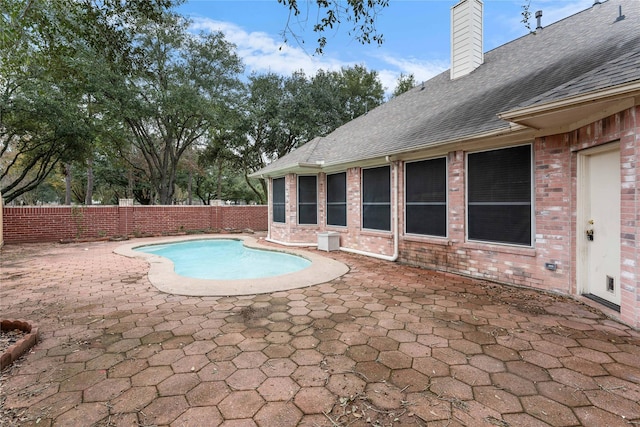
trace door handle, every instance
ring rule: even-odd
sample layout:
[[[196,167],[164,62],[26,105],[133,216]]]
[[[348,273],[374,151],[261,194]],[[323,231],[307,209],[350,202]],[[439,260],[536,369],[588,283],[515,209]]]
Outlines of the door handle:
[[[589,220],[588,223],[588,227],[586,231],[587,238],[589,241],[593,241],[594,239],[594,227],[593,229],[594,220]]]

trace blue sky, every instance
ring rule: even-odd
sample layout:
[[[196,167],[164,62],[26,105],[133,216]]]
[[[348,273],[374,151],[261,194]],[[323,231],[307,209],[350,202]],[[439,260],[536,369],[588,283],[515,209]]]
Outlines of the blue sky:
[[[312,76],[318,69],[337,70],[344,66],[363,65],[369,70],[377,71],[387,93],[392,92],[401,73],[414,75],[417,82],[426,80],[449,67],[450,47],[450,8],[458,2],[451,0],[390,0],[390,5],[378,14],[377,28],[384,36],[384,45],[362,45],[347,33],[351,28],[347,23],[326,33],[327,43],[323,56],[315,55],[317,35],[311,31],[317,17],[317,8],[312,7],[316,0],[298,0],[303,9],[301,16],[290,19],[288,9],[274,0],[188,0],[177,10],[192,19],[194,29],[205,31],[223,31],[227,40],[237,45],[237,52],[245,64],[248,74],[273,72],[285,75],[301,70]],[[492,49],[526,34],[528,30],[522,22],[522,6],[527,0],[484,0],[484,51]],[[536,27],[535,11],[543,10],[542,24],[545,26],[592,6],[594,0],[530,0],[531,28]],[[298,41],[290,35],[286,44],[282,34],[289,20],[289,26],[298,36]]]

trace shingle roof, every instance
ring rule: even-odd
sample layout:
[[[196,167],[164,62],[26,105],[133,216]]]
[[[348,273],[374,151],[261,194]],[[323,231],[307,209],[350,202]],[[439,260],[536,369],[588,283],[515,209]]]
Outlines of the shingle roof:
[[[252,175],[258,175],[275,165],[278,164],[278,170],[285,170],[291,168],[296,168],[299,164],[306,163],[312,163],[315,161],[310,159],[314,156],[314,152],[319,142],[324,138],[320,137],[317,137],[308,142],[267,166]]]
[[[255,174],[273,174],[286,169],[297,162],[308,163],[323,162],[327,165],[347,163],[413,150],[448,141],[468,138],[489,132],[509,129],[510,124],[498,117],[498,113],[639,80],[638,61],[640,54],[640,0],[609,0],[485,53],[483,64],[468,75],[454,80],[449,79],[449,70],[340,127],[322,139],[315,139],[312,147],[307,144],[269,165]],[[625,19],[616,22],[621,5]]]
[[[640,47],[635,50],[616,58],[593,70],[563,84],[549,91],[532,98],[521,104],[516,108],[522,108],[538,104],[544,104],[594,91],[600,90],[631,82],[640,80]]]

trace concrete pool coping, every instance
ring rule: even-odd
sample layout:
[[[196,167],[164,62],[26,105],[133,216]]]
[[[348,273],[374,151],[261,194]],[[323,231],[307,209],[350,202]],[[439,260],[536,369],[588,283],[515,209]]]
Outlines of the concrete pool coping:
[[[256,238],[249,236],[220,234],[213,236],[183,236],[167,238],[158,238],[139,240],[117,247],[114,253],[128,257],[144,258],[149,264],[148,278],[152,285],[162,292],[173,294],[189,296],[232,296],[251,295],[276,292],[302,288],[330,281],[347,273],[349,269],[345,264],[313,252],[297,249],[281,249],[263,245]],[[254,279],[220,280],[188,278],[175,273],[173,262],[167,258],[157,255],[138,251],[134,249],[145,246],[196,240],[217,240],[242,240],[244,245],[251,248],[287,253],[300,256],[312,262],[310,266],[297,272],[276,276]]]

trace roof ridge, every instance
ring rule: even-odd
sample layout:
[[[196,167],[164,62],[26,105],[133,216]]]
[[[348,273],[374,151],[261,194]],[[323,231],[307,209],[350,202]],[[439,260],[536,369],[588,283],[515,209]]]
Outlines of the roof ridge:
[[[579,15],[589,11],[598,6],[616,1],[616,0],[604,0],[597,3],[595,2],[590,6],[582,10],[576,12],[570,15],[553,22],[547,25],[542,28],[543,30],[547,28],[556,26],[566,20],[571,19]],[[537,31],[531,30],[530,32],[493,48],[484,52],[486,54],[502,48],[508,45],[519,41],[523,39],[528,37],[537,35]],[[625,0],[623,0],[617,0],[621,2]]]

